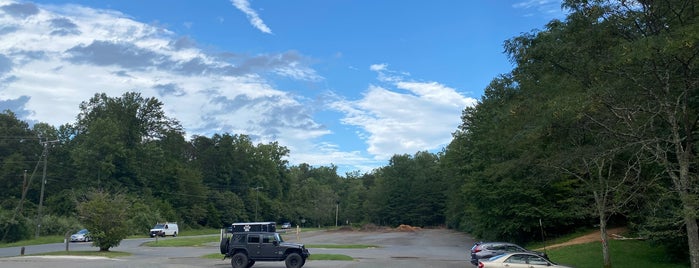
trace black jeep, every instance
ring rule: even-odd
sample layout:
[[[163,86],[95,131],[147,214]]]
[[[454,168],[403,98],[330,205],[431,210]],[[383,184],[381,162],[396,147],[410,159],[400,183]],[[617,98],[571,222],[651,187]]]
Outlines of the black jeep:
[[[234,223],[228,231],[229,235],[225,236],[221,241],[220,248],[220,252],[225,255],[224,258],[231,258],[231,263],[233,268],[248,268],[253,266],[256,261],[285,261],[286,268],[301,268],[310,254],[303,244],[283,242],[282,238],[276,231],[275,222],[256,222],[254,223]]]

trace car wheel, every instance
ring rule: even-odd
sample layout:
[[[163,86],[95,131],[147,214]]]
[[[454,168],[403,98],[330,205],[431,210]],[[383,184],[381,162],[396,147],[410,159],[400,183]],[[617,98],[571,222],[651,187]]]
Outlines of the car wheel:
[[[286,257],[285,262],[286,268],[299,268],[303,266],[303,258],[297,253],[291,253]]]
[[[229,245],[229,238],[224,238],[220,243],[220,250],[221,254],[226,254],[228,253]]]
[[[246,268],[249,262],[248,256],[244,253],[240,252],[238,253],[236,253],[231,259],[231,264],[233,268]]]

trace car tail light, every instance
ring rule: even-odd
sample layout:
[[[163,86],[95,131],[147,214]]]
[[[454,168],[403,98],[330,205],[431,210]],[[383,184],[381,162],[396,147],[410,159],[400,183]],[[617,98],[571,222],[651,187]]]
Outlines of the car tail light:
[[[475,246],[472,250],[472,253],[477,253],[481,251],[482,249],[480,245]]]
[[[484,268],[484,264],[481,262],[478,263],[478,268]]]

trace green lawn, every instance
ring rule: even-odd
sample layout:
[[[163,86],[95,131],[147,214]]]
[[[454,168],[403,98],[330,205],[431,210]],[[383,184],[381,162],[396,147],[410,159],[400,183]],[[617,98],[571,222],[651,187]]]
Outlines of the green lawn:
[[[101,251],[96,250],[92,251],[60,251],[44,253],[36,254],[31,254],[29,255],[46,256],[83,256],[102,257],[113,258],[131,256],[131,253],[115,251],[107,251],[105,252]]]
[[[62,236],[42,236],[42,237],[10,243],[0,243],[0,247],[4,248],[7,247],[17,247],[21,246],[38,245],[42,244],[59,243],[63,243],[64,241],[64,237]]]
[[[689,264],[684,264],[672,263],[668,261],[662,248],[651,246],[647,241],[631,240],[610,240],[610,257],[613,268],[630,268],[643,267],[666,268],[684,268],[689,267]],[[600,242],[589,243],[552,249],[547,251],[548,255],[553,261],[578,268],[597,268],[603,266],[602,251]]]

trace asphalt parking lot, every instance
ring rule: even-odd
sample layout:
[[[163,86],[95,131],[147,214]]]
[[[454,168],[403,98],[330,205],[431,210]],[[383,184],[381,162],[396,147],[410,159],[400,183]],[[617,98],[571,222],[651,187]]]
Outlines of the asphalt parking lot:
[[[391,267],[395,268],[442,267],[473,267],[468,261],[470,257],[467,253],[474,241],[465,234],[445,229],[423,229],[412,232],[392,231],[375,231],[371,232],[355,231],[324,231],[302,232],[299,239],[302,244],[361,244],[376,245],[376,248],[360,249],[337,249],[309,248],[311,254],[342,254],[352,256],[354,261],[308,261],[304,267],[310,268],[325,267],[342,268]],[[132,253],[129,257],[109,259],[105,258],[87,258],[63,256],[17,256],[0,258],[0,267],[38,267],[63,268],[86,267],[231,267],[229,260],[200,258],[204,255],[218,252],[218,244],[213,244],[202,247],[179,247],[157,248],[139,246],[148,239],[135,240],[124,240],[121,245],[113,250]],[[284,262],[258,262],[252,267],[284,267]],[[72,250],[97,250],[88,243],[71,244]],[[288,234],[283,237],[290,242],[297,242],[296,235]],[[0,254],[14,250],[19,254],[19,248],[0,249]],[[55,244],[55,251],[64,250],[64,244]],[[27,254],[36,253],[32,245],[26,248]],[[42,250],[52,251],[44,247]]]

